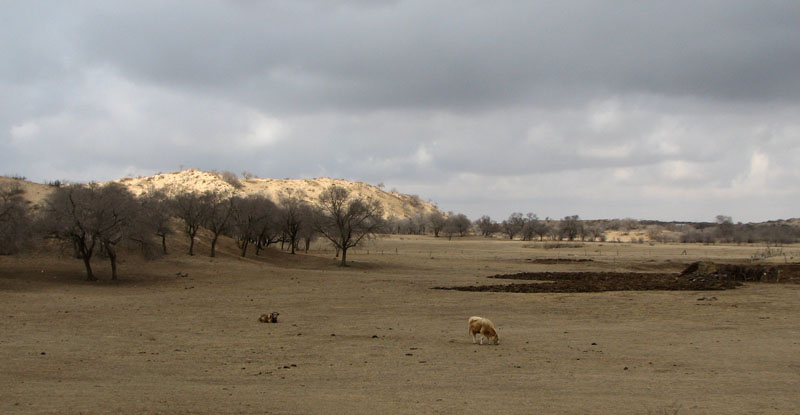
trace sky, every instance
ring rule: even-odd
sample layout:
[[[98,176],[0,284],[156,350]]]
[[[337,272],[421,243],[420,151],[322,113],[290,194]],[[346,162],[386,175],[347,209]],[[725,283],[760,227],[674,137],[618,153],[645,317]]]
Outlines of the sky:
[[[279,178],[332,177],[377,184],[429,200],[443,210],[503,220],[514,211],[555,218],[576,214],[585,219],[618,218],[709,221],[722,214],[744,223],[800,216],[800,1],[598,1],[360,0],[98,1],[0,1],[0,174],[23,176],[32,181],[102,181],[196,168]]]

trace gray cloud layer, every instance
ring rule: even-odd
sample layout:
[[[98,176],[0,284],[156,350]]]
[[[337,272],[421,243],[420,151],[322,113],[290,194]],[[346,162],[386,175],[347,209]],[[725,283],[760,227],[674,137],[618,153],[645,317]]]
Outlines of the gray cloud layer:
[[[707,220],[724,213],[742,221],[797,216],[800,143],[800,3],[788,1],[541,2],[415,1],[240,1],[232,2],[28,2],[6,5],[0,36],[0,161],[6,174],[19,173],[34,179],[100,180],[191,167],[249,171],[271,177],[334,176],[385,184],[435,200],[445,209],[502,217],[513,211],[532,211],[544,216],[622,217]]]

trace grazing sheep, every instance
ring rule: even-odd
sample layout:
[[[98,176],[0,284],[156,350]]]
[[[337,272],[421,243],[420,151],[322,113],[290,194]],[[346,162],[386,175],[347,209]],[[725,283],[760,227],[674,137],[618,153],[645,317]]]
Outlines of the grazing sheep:
[[[263,323],[277,323],[277,319],[279,314],[278,312],[272,312],[269,314],[263,314],[259,317],[259,321]]]
[[[474,316],[469,318],[469,331],[472,337],[474,343],[476,343],[476,334],[480,333],[480,344],[483,344],[483,339],[484,337],[493,344],[499,345],[499,337],[493,324],[491,321],[482,317]]]

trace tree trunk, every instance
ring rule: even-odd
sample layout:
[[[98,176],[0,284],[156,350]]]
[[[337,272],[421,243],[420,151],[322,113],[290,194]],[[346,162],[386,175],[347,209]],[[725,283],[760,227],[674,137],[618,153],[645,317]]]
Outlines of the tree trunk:
[[[107,246],[106,249],[108,255],[110,260],[111,266],[111,270],[112,274],[111,276],[111,280],[117,280],[116,254],[112,247]]]
[[[342,267],[346,267],[347,266],[346,261],[346,255],[347,249],[345,248],[344,247],[341,251],[342,256],[341,257],[341,265]]]
[[[217,241],[218,237],[219,236],[215,234],[211,242],[211,246],[210,257],[215,257],[215,248]]]
[[[163,254],[166,255],[168,255],[167,254],[166,235],[161,235],[162,242],[162,246]]]
[[[73,237],[73,243],[77,254],[79,258],[83,260],[87,274],[87,281],[96,281],[97,279],[93,274],[90,262],[93,246],[88,248],[85,241],[82,236],[81,238]]]
[[[194,235],[190,235],[190,241],[189,250],[188,254],[191,256],[193,255],[194,237]]]
[[[246,252],[249,244],[249,239],[245,238],[244,238],[241,243],[241,257],[245,257],[246,256]]]
[[[87,275],[87,280],[90,281],[96,281],[97,279],[93,274],[91,267],[90,261],[90,257],[86,255],[82,255],[82,258],[86,269]]]

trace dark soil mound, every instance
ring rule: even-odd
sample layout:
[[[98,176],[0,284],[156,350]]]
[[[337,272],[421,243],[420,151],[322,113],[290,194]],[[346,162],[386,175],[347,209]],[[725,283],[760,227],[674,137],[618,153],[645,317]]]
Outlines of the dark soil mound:
[[[688,290],[695,291],[732,289],[742,284],[740,282],[728,280],[700,279],[693,280],[684,278],[677,274],[631,273],[618,272],[614,273],[578,272],[542,272],[540,273],[524,273],[492,276],[488,278],[541,281],[536,283],[520,283],[501,285],[467,286],[455,287],[435,287],[439,289],[448,289],[466,291],[513,292],[538,293],[550,292],[563,293],[617,291],[672,290]]]
[[[684,290],[695,291],[732,289],[741,286],[743,282],[800,283],[800,264],[789,264],[765,266],[758,264],[739,265],[735,264],[717,264],[710,262],[696,262],[691,264],[682,273],[600,272],[532,272],[489,276],[487,278],[538,281],[534,283],[521,283],[473,286],[434,287],[438,289],[469,291],[536,293],[563,293],[586,292],[664,290]]]
[[[536,259],[529,259],[528,261],[532,263],[541,264],[549,264],[570,263],[574,263],[593,262],[593,259],[578,258],[580,259],[568,258],[538,258]]]
[[[710,262],[696,262],[689,265],[680,275],[684,278],[694,281],[703,280],[732,281],[757,282],[800,282],[800,265],[796,264],[773,265],[751,264],[717,264]]]

